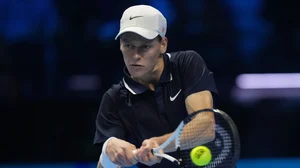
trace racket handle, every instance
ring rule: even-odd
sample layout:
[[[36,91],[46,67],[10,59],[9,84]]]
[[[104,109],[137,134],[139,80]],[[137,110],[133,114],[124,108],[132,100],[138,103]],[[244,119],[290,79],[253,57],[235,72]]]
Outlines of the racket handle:
[[[138,160],[136,156],[137,150],[136,149],[132,151],[135,159],[137,162]]]

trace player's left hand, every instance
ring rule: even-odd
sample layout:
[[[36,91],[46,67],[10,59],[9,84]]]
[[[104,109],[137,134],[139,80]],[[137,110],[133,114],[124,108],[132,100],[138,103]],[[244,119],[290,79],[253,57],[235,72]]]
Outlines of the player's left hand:
[[[157,141],[155,139],[151,138],[152,139],[147,139],[143,141],[142,146],[138,149],[136,153],[136,158],[137,156],[138,161],[148,166],[151,166],[157,163],[160,163],[162,159],[162,158],[155,156],[152,154],[151,149],[158,147],[159,145]]]

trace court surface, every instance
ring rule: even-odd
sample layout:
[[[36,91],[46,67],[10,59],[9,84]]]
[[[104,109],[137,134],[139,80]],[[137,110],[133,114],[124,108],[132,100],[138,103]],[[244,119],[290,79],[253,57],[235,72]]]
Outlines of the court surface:
[[[300,158],[273,158],[269,159],[241,159],[238,163],[237,168],[300,168]],[[33,164],[35,163],[29,164],[23,164],[19,163],[21,164],[0,164],[0,168],[96,168],[96,163],[63,163],[52,164],[54,163],[48,164]],[[132,168],[136,168],[134,167],[129,167]]]

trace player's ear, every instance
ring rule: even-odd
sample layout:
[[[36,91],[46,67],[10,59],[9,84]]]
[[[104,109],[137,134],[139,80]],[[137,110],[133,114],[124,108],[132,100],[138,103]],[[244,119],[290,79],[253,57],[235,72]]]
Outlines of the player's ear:
[[[161,40],[160,54],[161,52],[162,54],[166,52],[167,48],[168,41],[167,37],[163,37]]]

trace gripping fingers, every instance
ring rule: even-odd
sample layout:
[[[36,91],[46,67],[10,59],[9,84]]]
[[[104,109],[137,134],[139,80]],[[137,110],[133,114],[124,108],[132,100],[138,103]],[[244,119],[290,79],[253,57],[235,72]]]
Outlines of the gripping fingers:
[[[125,153],[121,152],[121,153],[116,154],[113,160],[112,159],[113,163],[115,163],[116,165],[123,166],[131,166],[132,164],[126,157]]]
[[[142,162],[147,165],[150,166],[154,165],[154,164],[158,163],[157,160],[157,158],[151,154],[149,152],[148,154],[143,156],[142,158]]]

